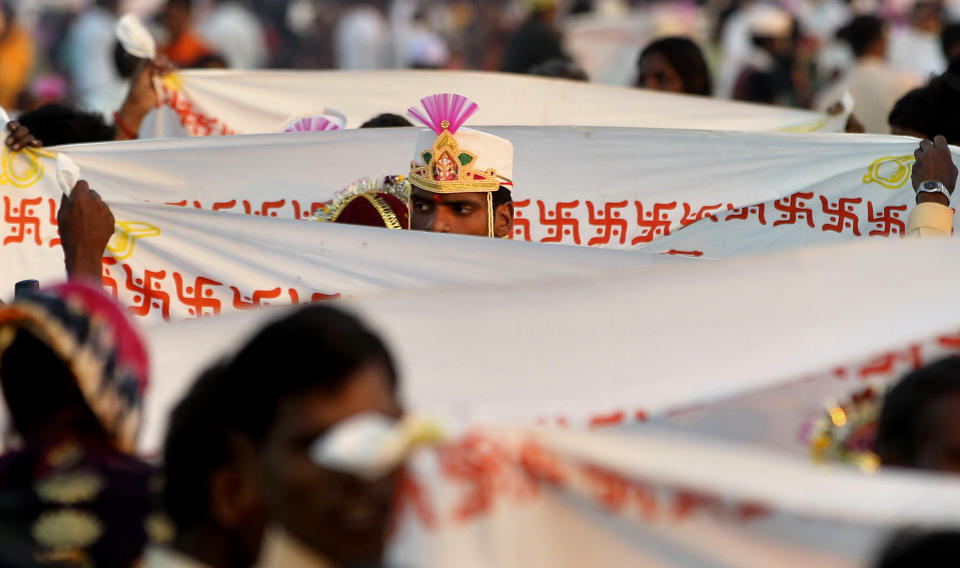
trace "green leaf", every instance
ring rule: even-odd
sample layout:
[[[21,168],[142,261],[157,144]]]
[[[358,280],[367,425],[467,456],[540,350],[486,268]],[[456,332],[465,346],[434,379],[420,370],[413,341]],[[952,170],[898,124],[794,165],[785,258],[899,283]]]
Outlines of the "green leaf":
[[[473,156],[466,153],[461,153],[458,157],[461,166],[466,166],[470,164],[474,160]]]
[[[433,158],[433,156],[431,152],[424,152],[422,155],[425,164],[429,165]]]

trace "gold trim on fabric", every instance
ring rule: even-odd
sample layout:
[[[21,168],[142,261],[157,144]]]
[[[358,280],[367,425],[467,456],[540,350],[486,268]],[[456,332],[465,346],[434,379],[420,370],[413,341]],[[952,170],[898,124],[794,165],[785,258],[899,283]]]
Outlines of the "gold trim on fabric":
[[[383,199],[377,195],[365,194],[361,195],[367,199],[380,215],[388,229],[398,230],[403,228],[397,216],[390,206]]]

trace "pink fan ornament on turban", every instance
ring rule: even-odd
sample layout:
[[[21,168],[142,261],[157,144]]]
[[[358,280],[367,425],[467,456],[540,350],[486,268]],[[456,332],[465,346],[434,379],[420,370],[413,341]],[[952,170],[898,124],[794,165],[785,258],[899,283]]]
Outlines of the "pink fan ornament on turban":
[[[459,129],[479,108],[477,104],[472,102],[465,96],[447,93],[424,97],[421,101],[427,116],[423,115],[419,110],[413,107],[408,109],[408,114],[429,128],[439,136],[445,130],[452,134],[456,133]]]
[[[330,109],[324,109],[323,111],[299,116],[291,118],[281,126],[281,131],[286,133],[332,131],[345,129],[346,121],[345,116],[340,112]]]

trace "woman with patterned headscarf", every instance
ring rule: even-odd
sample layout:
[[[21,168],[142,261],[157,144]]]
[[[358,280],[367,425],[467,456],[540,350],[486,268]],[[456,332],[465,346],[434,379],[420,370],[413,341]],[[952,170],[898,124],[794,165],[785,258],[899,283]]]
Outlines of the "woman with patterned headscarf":
[[[147,522],[153,507],[150,488],[154,468],[132,456],[142,415],[142,396],[147,383],[147,355],[145,346],[121,307],[95,286],[73,282],[23,296],[11,304],[0,308],[0,380],[13,432],[8,441],[9,450],[0,459],[0,555],[0,566],[61,566],[128,567],[138,559],[147,540]]]

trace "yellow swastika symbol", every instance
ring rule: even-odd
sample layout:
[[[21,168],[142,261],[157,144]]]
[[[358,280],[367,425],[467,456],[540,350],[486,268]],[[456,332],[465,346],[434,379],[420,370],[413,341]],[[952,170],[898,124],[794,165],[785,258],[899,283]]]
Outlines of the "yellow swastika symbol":
[[[864,184],[877,183],[889,189],[898,189],[902,187],[909,181],[911,173],[911,166],[916,161],[913,155],[893,157],[885,157],[875,160],[869,168],[868,173],[864,176],[862,180]]]
[[[123,260],[132,256],[137,239],[157,236],[161,235],[161,230],[156,226],[143,222],[115,221],[115,231],[107,245],[107,249],[116,260]]]

